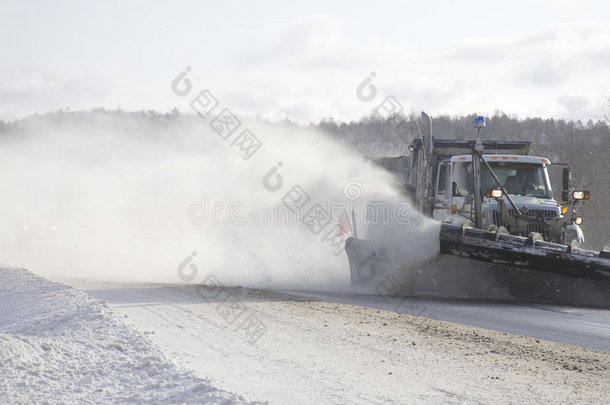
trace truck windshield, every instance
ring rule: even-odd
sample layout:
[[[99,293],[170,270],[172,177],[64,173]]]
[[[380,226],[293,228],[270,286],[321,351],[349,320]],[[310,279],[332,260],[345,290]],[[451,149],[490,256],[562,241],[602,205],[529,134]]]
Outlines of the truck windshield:
[[[488,162],[496,175],[508,193],[512,195],[518,195],[542,198],[552,198],[551,190],[546,173],[543,165],[531,163],[507,162]],[[454,164],[454,180],[456,183],[454,190],[454,195],[465,195],[474,193],[474,185],[471,162],[458,162]],[[496,189],[498,186],[488,169],[483,165],[481,166],[482,188],[483,193],[488,189]]]

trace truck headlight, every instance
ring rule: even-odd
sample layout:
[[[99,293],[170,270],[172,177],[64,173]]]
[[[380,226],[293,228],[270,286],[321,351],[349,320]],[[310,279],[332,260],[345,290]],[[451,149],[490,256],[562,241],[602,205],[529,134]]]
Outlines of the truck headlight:
[[[486,197],[489,198],[495,198],[497,199],[502,198],[503,194],[502,190],[500,189],[490,189],[486,190]]]
[[[590,192],[588,191],[574,191],[572,195],[573,199],[576,200],[589,200],[590,198]]]
[[[573,223],[577,225],[581,225],[583,222],[583,218],[581,216],[577,216],[573,218]]]

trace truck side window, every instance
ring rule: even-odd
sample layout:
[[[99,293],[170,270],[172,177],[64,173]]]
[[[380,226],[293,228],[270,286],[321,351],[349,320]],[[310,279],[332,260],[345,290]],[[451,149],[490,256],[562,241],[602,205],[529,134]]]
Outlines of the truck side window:
[[[465,196],[474,193],[474,181],[472,171],[472,164],[469,162],[458,162],[454,164],[454,180],[456,180],[456,186],[453,192],[453,196]]]
[[[447,189],[448,177],[450,165],[446,163],[441,163],[439,166],[438,182],[437,189],[437,194],[445,194]]]

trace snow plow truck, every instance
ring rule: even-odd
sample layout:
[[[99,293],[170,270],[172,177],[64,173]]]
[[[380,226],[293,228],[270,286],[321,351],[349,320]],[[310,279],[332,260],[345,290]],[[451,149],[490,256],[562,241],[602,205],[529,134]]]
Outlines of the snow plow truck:
[[[488,141],[480,139],[486,118],[477,115],[473,121],[478,135],[474,140],[438,139],[432,136],[432,120],[422,111],[422,126],[419,136],[408,147],[411,156],[403,160],[402,186],[411,202],[424,214],[440,222],[438,255],[424,262],[414,263],[405,254],[400,241],[384,242],[352,238],[346,241],[346,251],[349,260],[352,284],[370,286],[379,292],[393,282],[404,295],[441,295],[446,297],[518,300],[581,305],[610,306],[610,248],[598,252],[579,248],[585,238],[579,225],[584,221],[577,209],[592,197],[590,192],[572,187],[570,165],[562,164],[561,203],[554,199],[548,169],[552,162],[547,157],[529,155],[530,141]]]

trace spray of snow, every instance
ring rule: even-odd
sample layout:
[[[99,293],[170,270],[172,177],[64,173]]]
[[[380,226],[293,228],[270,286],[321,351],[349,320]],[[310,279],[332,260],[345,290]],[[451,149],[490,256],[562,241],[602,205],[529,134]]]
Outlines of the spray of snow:
[[[356,208],[358,222],[364,220],[366,201],[373,199],[387,204],[389,216],[385,238],[405,240],[404,248],[414,260],[423,259],[436,251],[437,224],[425,218],[415,224],[396,223],[395,216],[405,214],[404,198],[395,191],[388,176],[314,130],[244,119],[238,131],[225,140],[211,128],[209,121],[198,117],[158,118],[142,115],[97,112],[33,118],[24,122],[17,133],[4,136],[0,147],[1,190],[0,209],[2,249],[0,261],[29,268],[39,274],[56,276],[158,282],[201,282],[211,274],[226,284],[260,287],[335,288],[349,281],[349,269],[346,254],[333,243],[352,233],[345,227],[346,213]],[[317,201],[321,202],[331,221],[324,227],[302,221]],[[248,129],[263,144],[253,154],[236,140],[243,129]],[[286,204],[304,205],[297,216]]]

